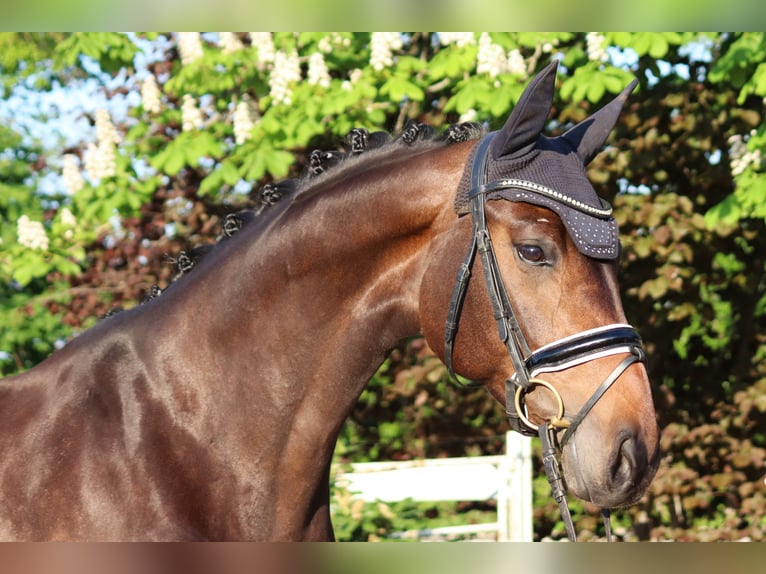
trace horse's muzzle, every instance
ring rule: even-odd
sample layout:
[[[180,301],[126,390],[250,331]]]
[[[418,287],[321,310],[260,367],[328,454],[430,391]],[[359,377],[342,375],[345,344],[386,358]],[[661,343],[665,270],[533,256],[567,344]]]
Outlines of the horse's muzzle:
[[[635,504],[643,495],[654,476],[657,470],[659,460],[657,444],[648,444],[649,436],[640,436],[631,430],[623,430],[618,436],[613,448],[601,462],[595,456],[579,452],[577,436],[564,451],[561,458],[567,487],[574,495],[604,508],[618,508]]]

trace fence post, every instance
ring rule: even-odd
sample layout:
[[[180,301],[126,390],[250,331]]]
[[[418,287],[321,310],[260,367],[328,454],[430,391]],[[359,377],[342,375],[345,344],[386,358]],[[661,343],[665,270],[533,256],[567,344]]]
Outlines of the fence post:
[[[529,542],[533,541],[533,524],[531,439],[509,430],[506,434],[506,455],[503,467],[501,486],[498,496],[498,541]]]

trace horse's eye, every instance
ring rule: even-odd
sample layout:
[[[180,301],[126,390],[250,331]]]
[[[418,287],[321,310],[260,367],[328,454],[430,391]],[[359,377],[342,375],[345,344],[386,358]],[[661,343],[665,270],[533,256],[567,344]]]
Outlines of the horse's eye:
[[[547,261],[544,250],[540,246],[532,244],[525,244],[517,246],[517,252],[521,259],[526,262],[535,265],[540,265],[546,263]]]

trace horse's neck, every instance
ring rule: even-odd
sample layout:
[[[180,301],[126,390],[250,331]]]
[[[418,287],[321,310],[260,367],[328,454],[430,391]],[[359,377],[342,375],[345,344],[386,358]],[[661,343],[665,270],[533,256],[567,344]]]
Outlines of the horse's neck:
[[[454,185],[435,185],[436,177],[427,169],[410,167],[418,158],[400,161],[399,167],[379,168],[365,175],[330,179],[307,199],[298,198],[269,231],[249,245],[247,280],[251,288],[247,298],[257,318],[252,324],[257,333],[265,333],[281,341],[286,352],[292,351],[305,357],[315,380],[324,365],[333,370],[328,378],[358,381],[351,393],[356,395],[389,349],[400,339],[418,332],[418,297],[419,281],[426,259],[424,255],[435,221],[445,210],[450,211]]]
[[[296,228],[288,228],[284,241],[290,245],[288,259],[285,264],[290,282],[303,280],[315,303],[319,318],[344,325],[345,329],[338,334],[339,338],[346,338],[357,329],[369,348],[376,347],[386,351],[403,337],[414,335],[419,331],[418,302],[421,277],[427,263],[426,253],[433,236],[440,231],[443,219],[454,220],[452,202],[462,163],[449,164],[453,173],[445,172],[446,159],[436,159],[448,157],[448,148],[428,152],[371,170],[367,174],[346,180],[317,193],[312,205],[302,206],[299,201],[293,207],[303,211],[296,214]],[[325,309],[321,302],[330,303]]]
[[[401,160],[398,170],[377,168],[365,175],[350,175],[325,181],[323,189],[297,200],[263,229],[243,230],[221,249],[222,260],[202,265],[191,274],[187,311],[203,314],[209,325],[197,332],[200,339],[188,361],[223,369],[202,384],[217,388],[209,408],[237,413],[237,423],[250,426],[244,436],[261,466],[251,470],[271,485],[273,499],[299,510],[316,507],[317,501],[327,499],[316,491],[322,487],[340,427],[366,384],[393,345],[404,337],[419,333],[418,304],[420,282],[426,266],[429,241],[454,217],[452,202],[465,154],[438,150],[429,152],[429,161]],[[264,460],[262,452],[280,453]],[[310,519],[304,516],[293,518],[303,523]]]
[[[248,285],[241,293],[253,315],[250,320],[256,343],[250,347],[254,353],[269,352],[262,360],[273,360],[274,346],[261,344],[264,335],[281,346],[293,366],[304,358],[315,380],[323,368],[331,369],[321,387],[354,378],[357,394],[387,352],[400,338],[418,333],[417,297],[425,250],[436,219],[445,211],[451,213],[452,198],[461,166],[441,181],[422,158],[399,159],[398,165],[382,166],[362,175],[330,178],[304,200],[299,196],[268,231],[249,244],[241,281]],[[427,154],[439,156],[439,150]],[[284,376],[292,376],[291,368]],[[294,384],[310,384],[311,380]]]

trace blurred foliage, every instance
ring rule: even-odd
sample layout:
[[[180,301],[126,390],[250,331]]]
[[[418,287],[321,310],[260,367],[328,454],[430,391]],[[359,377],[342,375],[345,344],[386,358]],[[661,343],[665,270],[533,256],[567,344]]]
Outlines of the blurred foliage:
[[[623,241],[621,280],[627,317],[640,331],[647,346],[665,453],[657,479],[639,505],[615,513],[616,530],[623,539],[762,540],[766,514],[763,458],[766,445],[766,331],[766,179],[764,175],[766,70],[764,33],[497,33],[460,39],[419,32],[384,38],[368,34],[274,33],[272,58],[265,40],[246,34],[226,37],[213,33],[190,37],[191,49],[175,34],[0,34],[0,67],[6,99],[20,89],[81,92],[92,79],[109,101],[133,95],[127,114],[111,116],[117,133],[113,167],[105,177],[86,177],[75,191],[60,181],[55,192],[37,193],[38,183],[61,170],[63,153],[72,156],[82,173],[95,139],[90,133],[73,149],[48,149],[7,127],[0,128],[0,371],[6,375],[32,367],[73,334],[89,326],[112,307],[136,305],[155,283],[165,286],[173,273],[166,260],[191,245],[213,241],[225,213],[251,205],[263,184],[302,173],[308,151],[336,147],[351,127],[397,131],[411,118],[437,127],[466,118],[499,127],[531,76],[554,56],[563,60],[550,130],[560,132],[606,103],[635,76],[641,85],[629,100],[606,150],[588,168],[597,190],[614,203]],[[397,347],[365,390],[338,438],[337,459],[343,462],[501,453],[506,425],[502,409],[481,390],[462,390],[448,382],[444,368],[419,338]],[[336,519],[340,538],[365,539],[416,526],[418,514],[448,516],[453,510],[404,504],[359,507],[338,493]],[[564,536],[555,506],[539,476],[535,488],[536,537]],[[574,502],[575,518],[583,539],[602,535],[594,508]],[[48,245],[33,248],[18,239],[23,216],[42,225]],[[150,104],[137,95],[151,73],[158,85],[157,101]],[[295,54],[300,80],[284,71],[291,54]],[[499,46],[502,58],[486,61],[488,44]],[[85,94],[82,114],[96,123]],[[184,102],[200,112],[192,126]],[[237,123],[237,110],[245,109],[250,123]],[[321,53],[327,74],[314,65]]]

